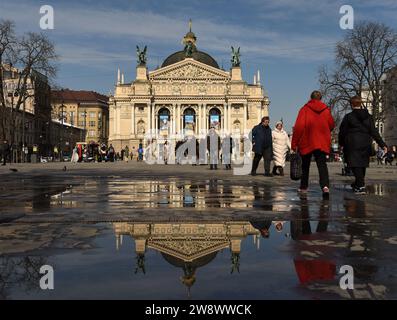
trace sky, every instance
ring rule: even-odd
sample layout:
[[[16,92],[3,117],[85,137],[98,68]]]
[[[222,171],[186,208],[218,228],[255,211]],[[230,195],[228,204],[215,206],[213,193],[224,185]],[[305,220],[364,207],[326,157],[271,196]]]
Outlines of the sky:
[[[358,1],[296,0],[183,0],[111,0],[72,0],[66,1],[0,0],[0,19],[14,20],[18,34],[29,32],[45,32],[54,43],[60,58],[57,63],[59,70],[54,82],[58,86],[78,90],[93,90],[105,94],[113,93],[118,66],[125,75],[125,82],[131,82],[135,78],[136,56],[136,45],[148,47],[148,66],[150,70],[157,68],[169,54],[183,49],[181,41],[188,29],[188,20],[192,19],[192,31],[197,35],[197,49],[209,53],[227,71],[230,67],[231,46],[240,47],[243,76],[250,84],[257,70],[261,71],[261,82],[271,101],[269,112],[272,122],[283,119],[287,130],[293,125],[299,108],[307,102],[310,92],[318,88],[318,69],[323,65],[333,66],[334,60],[334,50],[336,42],[342,40],[347,31],[340,28],[339,21],[342,16],[339,12],[341,6],[347,4],[353,6],[355,23],[365,20],[381,22],[393,28],[397,29],[397,0]],[[39,8],[43,5],[51,5],[54,9],[54,29],[42,31],[39,26],[40,17]]]

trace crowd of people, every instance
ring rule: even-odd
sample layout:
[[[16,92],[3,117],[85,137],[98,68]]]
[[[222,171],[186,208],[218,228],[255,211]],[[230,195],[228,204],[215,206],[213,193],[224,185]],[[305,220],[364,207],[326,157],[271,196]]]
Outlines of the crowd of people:
[[[276,122],[275,129],[271,130],[269,117],[263,117],[260,123],[253,128],[250,135],[254,155],[252,163],[251,174],[255,176],[262,157],[264,164],[264,176],[269,177],[276,175],[283,176],[287,155],[291,153],[295,153],[301,155],[302,171],[298,192],[306,193],[309,186],[309,174],[311,161],[314,157],[319,173],[319,183],[324,197],[328,197],[330,190],[330,182],[327,164],[329,160],[339,161],[341,153],[346,166],[356,176],[352,187],[355,193],[362,194],[366,193],[365,182],[366,169],[369,165],[371,155],[376,157],[378,164],[392,165],[397,156],[395,146],[388,148],[376,128],[372,117],[364,106],[359,96],[355,96],[350,99],[352,111],[346,114],[341,123],[339,130],[338,141],[340,148],[337,152],[331,152],[331,133],[336,126],[329,107],[322,102],[321,92],[313,91],[309,100],[299,111],[292,133],[292,141],[284,129],[281,121]],[[100,144],[78,145],[74,147],[71,157],[71,162],[92,161],[102,162],[126,161],[133,160],[140,161],[147,160],[151,153],[156,152],[160,155],[164,164],[168,164],[171,158],[175,157],[176,163],[180,165],[183,157],[189,157],[192,150],[195,152],[193,164],[209,164],[210,170],[218,170],[218,164],[225,165],[225,170],[231,170],[232,156],[236,154],[237,145],[229,134],[221,139],[213,126],[205,139],[198,140],[193,137],[188,138],[171,145],[168,141],[158,144],[149,140],[145,149],[141,142],[137,148],[125,146],[118,153],[112,145]],[[9,156],[10,148],[5,140],[1,146],[1,153],[4,166]],[[373,151],[373,139],[378,144],[378,151]],[[270,164],[274,162],[272,171]],[[160,146],[161,150],[156,150]]]

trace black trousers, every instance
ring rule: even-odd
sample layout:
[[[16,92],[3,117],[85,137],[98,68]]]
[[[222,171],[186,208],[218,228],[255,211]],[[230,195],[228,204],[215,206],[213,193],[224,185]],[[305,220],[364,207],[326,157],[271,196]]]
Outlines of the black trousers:
[[[259,163],[262,157],[263,157],[264,161],[264,168],[265,174],[269,174],[270,172],[270,166],[272,158],[272,148],[265,148],[262,154],[256,152],[253,161],[253,163],[251,172],[254,173],[256,173],[256,171],[259,165]]]
[[[352,168],[351,168],[355,177],[355,180],[354,185],[358,188],[364,187],[365,185],[365,180],[366,168],[364,167],[354,167]]]
[[[300,188],[304,189],[308,188],[309,178],[310,165],[312,156],[314,155],[317,166],[319,174],[319,179],[320,187],[323,188],[326,186],[329,187],[329,177],[328,170],[326,162],[326,153],[319,150],[316,150],[311,153],[302,156],[302,174]]]

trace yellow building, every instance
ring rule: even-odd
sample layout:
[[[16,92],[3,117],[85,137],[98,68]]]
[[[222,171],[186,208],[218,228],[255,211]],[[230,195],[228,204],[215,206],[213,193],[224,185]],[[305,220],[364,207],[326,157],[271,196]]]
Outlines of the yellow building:
[[[85,136],[81,137],[81,142],[86,142],[107,143],[108,137],[109,110],[108,97],[93,91],[76,91],[67,89],[65,90],[53,90],[51,96],[51,102],[53,110],[52,118],[69,124],[73,126],[77,126],[85,130]]]
[[[127,145],[137,147],[140,142],[144,143],[149,139],[181,140],[186,136],[204,137],[210,127],[215,127],[221,135],[228,134],[237,134],[241,135],[248,132],[253,126],[260,122],[261,117],[268,115],[269,100],[260,82],[259,71],[252,85],[243,80],[239,58],[239,51],[234,51],[231,71],[221,69],[215,59],[208,54],[197,49],[196,44],[197,39],[194,33],[190,30],[183,39],[185,46],[184,50],[173,53],[165,59],[160,68],[149,71],[146,65],[146,49],[137,51],[138,57],[135,80],[130,83],[124,83],[124,74],[118,73],[114,96],[110,97],[109,141],[117,150]]]

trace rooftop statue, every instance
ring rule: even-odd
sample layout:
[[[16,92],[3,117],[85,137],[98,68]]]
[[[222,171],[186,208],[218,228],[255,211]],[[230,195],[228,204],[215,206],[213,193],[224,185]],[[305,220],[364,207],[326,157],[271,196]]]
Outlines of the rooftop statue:
[[[231,58],[232,56],[231,61],[232,67],[239,67],[241,62],[240,59],[240,46],[236,51],[232,45],[231,50],[232,48]]]
[[[137,47],[137,61],[138,65],[142,66],[146,65],[147,59],[146,55],[147,51],[147,46],[145,46],[143,50],[140,50],[139,46],[135,46]]]

